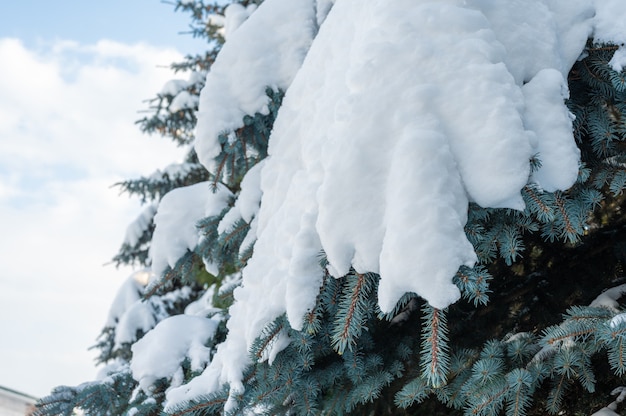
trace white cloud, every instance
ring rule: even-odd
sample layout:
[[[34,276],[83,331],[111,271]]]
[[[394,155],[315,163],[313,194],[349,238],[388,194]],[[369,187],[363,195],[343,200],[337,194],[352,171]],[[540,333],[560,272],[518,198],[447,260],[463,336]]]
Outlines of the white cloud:
[[[95,354],[85,352],[98,335],[117,287],[129,272],[103,266],[115,253],[124,235],[126,225],[138,212],[138,205],[109,187],[117,180],[149,173],[182,157],[182,151],[166,140],[143,135],[134,123],[146,105],[142,101],[153,96],[173,74],[162,67],[182,58],[176,51],[159,49],[143,44],[129,45],[108,41],[87,46],[71,41],[61,41],[36,50],[29,50],[17,39],[0,39],[0,128],[0,340],[0,385],[41,396],[58,384],[74,385],[95,376],[92,360]]]

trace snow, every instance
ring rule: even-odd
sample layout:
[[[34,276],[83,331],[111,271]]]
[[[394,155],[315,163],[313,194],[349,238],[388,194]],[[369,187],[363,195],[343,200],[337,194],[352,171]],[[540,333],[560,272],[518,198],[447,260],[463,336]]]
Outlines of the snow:
[[[153,296],[148,299],[140,297],[126,307],[117,320],[114,337],[114,349],[120,348],[127,344],[132,344],[142,335],[146,333],[153,328],[161,321],[169,316],[167,305],[173,304],[183,299],[189,298],[192,292],[189,287],[184,287],[167,293],[162,296]],[[148,281],[149,274],[147,272],[140,276],[136,274],[132,276],[132,280],[142,281],[140,282],[142,289]],[[133,299],[132,295],[129,300]]]
[[[320,25],[323,23],[326,17],[330,11],[335,2],[335,0],[317,0],[317,5],[316,3],[317,11],[316,17],[317,19],[317,24]]]
[[[210,182],[202,182],[190,186],[177,188],[164,195],[160,202],[157,213],[154,218],[155,228],[150,249],[150,256],[152,264],[152,271],[156,277],[160,277],[168,267],[174,267],[176,263],[188,250],[193,251],[199,241],[199,234],[195,224],[203,218],[218,215],[227,205],[233,194],[225,186],[218,184],[214,191]]]
[[[224,21],[224,39],[229,40],[232,34],[239,28],[244,21],[248,19],[251,14],[257,9],[257,5],[252,4],[245,7],[238,3],[234,3],[225,8]]]
[[[149,272],[146,270],[140,270],[130,275],[118,290],[113,302],[112,303],[106,320],[105,327],[115,327],[124,314],[132,305],[141,300],[145,284],[143,283],[144,279],[143,276]]]
[[[214,26],[218,27],[217,32],[220,35],[226,40],[230,38],[233,32],[238,29],[241,25],[256,9],[258,5],[252,4],[245,7],[238,3],[232,3],[226,7],[224,15],[217,14],[213,14],[208,17],[208,23]]]
[[[588,307],[604,308],[608,309],[617,314],[608,323],[610,327],[615,327],[626,321],[626,314],[620,312],[618,300],[626,293],[626,284],[622,284],[605,290],[592,301]],[[535,354],[535,355],[531,361],[536,362],[545,360],[547,356],[554,354],[556,346],[553,344],[548,344]],[[567,345],[573,343],[572,337],[567,337],[562,341],[562,345]],[[612,394],[620,393],[623,391],[616,388]],[[620,395],[620,401],[624,399],[624,396]],[[604,413],[598,413],[599,415]]]
[[[176,79],[170,80],[165,83],[162,88],[159,94],[163,96],[168,95],[174,97],[184,90],[196,84],[203,82],[206,77],[206,71],[191,71],[188,80]]]
[[[541,69],[552,68],[561,72],[565,79],[569,70],[578,57],[592,29],[592,19],[594,12],[591,0],[511,0],[506,2],[506,7],[501,7],[496,0],[469,0],[466,5],[481,11],[488,19],[497,39],[505,48],[507,52],[504,61],[518,85],[530,81]]]
[[[243,373],[251,361],[247,350],[266,324],[285,312],[292,328],[301,329],[303,315],[313,307],[324,275],[317,260],[323,251],[329,262],[328,272],[337,278],[353,270],[380,274],[378,299],[381,310],[388,313],[406,292],[415,292],[436,308],[446,308],[461,296],[451,279],[461,265],[471,266],[478,260],[464,232],[469,201],[485,207],[524,209],[520,191],[529,181],[548,191],[568,189],[576,181],[580,156],[572,134],[572,117],[564,103],[568,95],[566,76],[592,33],[599,40],[624,42],[626,29],[609,23],[626,16],[626,3],[615,0],[513,0],[505,4],[496,0],[388,1],[378,0],[266,0],[228,39],[208,76],[200,97],[195,147],[201,162],[212,172],[221,149],[217,137],[242,127],[244,114],[267,113],[266,87],[287,91],[270,139],[269,158],[253,173],[219,230],[226,233],[240,217],[251,224],[250,245],[255,239],[254,252],[243,272],[242,286],[236,289],[228,323],[229,334],[202,375],[167,394],[168,406],[229,384],[232,395],[243,390]],[[537,153],[543,166],[531,176],[529,160]],[[284,336],[266,358],[271,359],[289,340]],[[236,404],[229,400],[227,412]]]
[[[221,150],[218,139],[219,134],[225,131],[232,131],[243,126],[242,120],[245,115],[258,113],[267,114],[269,99],[265,92],[267,88],[286,90],[299,68],[314,35],[315,25],[315,14],[314,0],[266,0],[238,29],[231,33],[207,76],[206,83],[200,95],[200,108],[197,114],[196,136],[204,138],[194,143],[200,162],[214,173],[214,159]]]
[[[191,109],[195,108],[198,102],[198,97],[189,93],[188,91],[184,90],[178,93],[171,102],[169,106],[169,111],[174,113],[185,109]]]
[[[144,391],[148,392],[155,381],[161,378],[171,378],[182,370],[181,365],[187,357],[190,361],[190,366],[192,371],[202,370],[211,357],[211,349],[203,345],[210,339],[214,337],[218,322],[200,317],[187,315],[178,315],[167,318],[160,322],[140,340],[132,346],[133,358],[131,364],[133,377]]]
[[[595,0],[596,14],[594,21],[595,28],[594,35],[594,41],[598,43],[612,43],[620,46],[609,63],[615,71],[621,72],[626,65],[626,50],[624,46],[626,43],[626,19],[622,18],[616,18],[616,16],[626,16],[626,2],[619,0]]]
[[[259,209],[262,194],[260,187],[260,173],[265,161],[263,160],[249,170],[244,177],[241,183],[241,190],[234,205],[224,217],[218,226],[218,232],[221,234],[229,232],[235,225],[241,219],[252,226],[241,245],[240,250],[242,252],[253,244],[256,239],[256,227],[257,223],[255,219]]]
[[[202,83],[203,85],[207,75],[207,71],[194,71],[190,72],[188,81],[189,85],[193,85],[201,83]]]
[[[618,327],[619,326],[625,322],[626,322],[626,314],[622,313],[613,317],[609,323],[609,326],[612,328]]]
[[[603,307],[611,310],[615,312],[619,312],[619,306],[618,299],[619,299],[626,294],[626,283],[618,286],[608,289],[603,292],[594,299],[589,306],[594,307]]]
[[[142,211],[138,217],[128,226],[125,234],[124,243],[132,247],[136,246],[141,238],[152,222],[154,216],[157,210],[157,206],[154,204],[148,204]]]
[[[187,81],[179,79],[173,79],[165,83],[160,92],[160,95],[166,95],[175,96],[181,91],[188,87],[189,83]]]
[[[138,300],[129,307],[121,317],[115,329],[114,346],[115,349],[119,348],[124,344],[129,344],[138,340],[138,332],[145,333],[152,329],[159,321],[167,316],[159,299],[155,297],[147,301]]]
[[[567,83],[560,72],[554,69],[543,69],[534,76],[532,80],[522,87],[526,103],[525,120],[525,127],[533,132],[538,137],[533,149],[541,161],[541,167],[534,174],[532,180],[545,190],[550,192],[567,189],[576,181],[579,169],[580,152],[571,136],[572,128],[572,115],[563,104],[564,100],[569,97]]]
[[[272,365],[275,359],[279,353],[289,345],[292,341],[283,329],[276,337],[272,344],[265,350],[263,355],[260,360],[261,361],[267,360],[268,364]]]
[[[590,416],[619,416],[619,413],[615,413],[617,412],[613,411],[617,409],[611,409],[607,407],[605,407],[595,412]]]
[[[261,180],[260,173],[266,161],[263,160],[249,170],[246,174],[241,183],[241,191],[235,204],[241,214],[242,219],[249,224],[259,211],[262,194],[260,187],[260,182]]]
[[[171,181],[180,178],[184,178],[197,164],[186,162],[181,163],[173,163],[167,166],[162,170],[159,169],[149,176],[148,179],[157,182],[163,181],[163,177],[168,177]]]
[[[595,10],[592,0],[546,0],[546,3],[552,12],[556,23],[553,27],[556,31],[559,42],[558,48],[561,59],[563,77],[566,78],[570,69],[579,58],[588,38],[592,35],[593,27],[593,18],[595,14]]]
[[[189,76],[189,80],[175,79],[171,80],[165,83],[160,92],[159,95],[164,96],[169,96],[173,97],[168,108],[170,112],[174,113],[182,110],[195,108],[198,103],[198,96],[189,92],[188,89],[199,83],[203,83],[206,73],[205,71],[192,71]]]
[[[221,309],[215,308],[212,301],[215,294],[216,289],[215,285],[211,285],[199,299],[189,304],[185,309],[184,313],[187,315],[199,316],[206,317],[217,313],[222,311]]]
[[[596,412],[590,416],[619,416],[619,413],[615,412],[618,410],[619,404],[623,402],[626,398],[626,387],[621,387],[614,389],[611,393],[611,395],[614,396],[616,395],[617,397],[612,403]]]
[[[626,44],[626,19],[623,18],[626,16],[626,3],[622,0],[594,0],[596,12],[594,19],[594,41],[600,43],[611,43],[621,45]]]
[[[235,272],[237,273],[230,274],[224,277],[222,281],[221,285],[218,291],[218,296],[222,296],[227,293],[232,292],[235,288],[241,284],[242,277],[240,272]]]
[[[130,344],[137,340],[138,332],[145,333],[154,327],[159,321],[167,316],[163,302],[167,297],[153,297],[146,301],[143,297],[144,289],[151,275],[150,269],[143,269],[130,275],[120,288],[111,306],[105,326],[115,328],[114,341],[114,348],[119,348],[124,344]],[[177,297],[179,293],[183,296],[190,291],[186,290],[180,290],[167,295]]]
[[[626,65],[626,49],[623,48],[625,47],[620,47],[614,54],[612,58],[609,63],[611,65],[612,69],[618,72],[622,71]]]
[[[129,366],[128,362],[119,358],[114,359],[109,361],[101,367],[97,371],[95,378],[96,381],[100,381],[104,380],[113,374],[127,371]]]

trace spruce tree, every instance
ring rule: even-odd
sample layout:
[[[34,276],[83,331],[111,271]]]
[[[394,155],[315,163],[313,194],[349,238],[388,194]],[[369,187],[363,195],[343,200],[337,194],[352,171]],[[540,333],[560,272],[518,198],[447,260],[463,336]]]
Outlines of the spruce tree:
[[[625,292],[626,235],[624,225],[626,83],[619,34],[612,37],[603,25],[626,18],[623,5],[592,9],[591,2],[529,2],[523,14],[519,5],[493,5],[486,2],[399,2],[393,5],[345,0],[177,1],[176,9],[191,13],[191,34],[207,39],[208,52],[172,66],[189,79],[172,81],[151,101],[150,114],[138,122],[143,132],[160,134],[189,149],[187,158],[149,176],[117,184],[124,191],[140,198],[146,207],[128,230],[115,262],[143,267],[122,287],[96,346],[103,369],[98,379],[74,387],[60,386],[38,403],[39,415],[70,415],[78,408],[91,415],[328,414],[425,414],[493,415],[590,414],[610,401],[609,393],[622,384],[626,366],[626,319],[619,299]],[[509,130],[521,132],[512,156],[500,148],[491,150],[511,162],[512,170],[499,165],[505,187],[487,191],[480,186],[499,184],[479,175],[481,156],[453,137],[460,136],[476,147],[503,142],[501,137],[480,138],[482,124],[512,122]],[[497,23],[516,22],[531,35],[520,47]],[[522,20],[550,14],[561,46],[548,45],[544,22]],[[339,53],[323,40],[336,37],[338,45],[352,29],[352,49]],[[532,66],[558,49],[561,68]],[[424,248],[435,259],[407,258],[406,245]],[[399,137],[376,137],[368,142],[356,141],[382,126]],[[412,19],[429,16],[444,27],[429,27],[430,20],[406,21],[396,11],[407,11]],[[567,126],[573,142],[550,147]],[[319,91],[316,112],[307,107],[313,98],[293,92]],[[398,25],[366,26],[377,18],[398,19]],[[350,119],[373,98],[379,107]],[[315,135],[338,135],[316,147]],[[502,98],[514,103],[495,101],[495,111],[480,101]],[[414,141],[430,146],[418,149],[429,154],[412,154]],[[357,61],[343,74],[335,64]],[[332,127],[321,114],[332,107]],[[381,259],[360,258],[374,249]],[[352,227],[351,216],[362,219],[362,227]],[[414,270],[429,270],[433,275],[414,276]],[[392,40],[417,46],[404,50]],[[446,243],[431,251],[428,241]],[[288,134],[307,134],[302,143]],[[312,61],[327,65],[307,71]],[[475,58],[476,67],[457,59]],[[580,50],[566,50],[578,41]],[[459,148],[471,155],[458,157]]]

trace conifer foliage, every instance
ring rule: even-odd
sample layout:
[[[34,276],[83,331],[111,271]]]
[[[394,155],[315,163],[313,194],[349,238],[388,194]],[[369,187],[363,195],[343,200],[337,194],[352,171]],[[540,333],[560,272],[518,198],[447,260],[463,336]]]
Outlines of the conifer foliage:
[[[124,192],[139,197],[146,207],[129,227],[115,262],[143,267],[121,289],[95,347],[102,368],[97,379],[74,387],[60,386],[38,403],[37,415],[71,415],[79,409],[89,415],[382,414],[533,415],[571,410],[592,413],[626,375],[626,313],[618,301],[626,291],[626,218],[623,209],[626,180],[626,61],[619,28],[612,32],[605,25],[626,19],[626,7],[607,0],[605,9],[592,10],[592,2],[531,1],[529,8],[554,15],[554,28],[563,22],[578,23],[557,33],[570,42],[556,47],[561,64],[537,70],[527,63],[544,55],[512,45],[499,19],[515,19],[517,3],[399,1],[392,6],[375,0],[177,0],[175,9],[191,14],[191,35],[207,39],[207,54],[189,57],[171,67],[188,78],[169,81],[150,103],[149,114],[137,123],[145,133],[158,133],[189,149],[187,157],[151,175],[117,184]],[[466,75],[490,91],[502,107],[483,115],[490,133],[501,133],[499,116],[511,122],[515,157],[500,148],[493,151],[511,160],[512,172],[494,163],[513,189],[500,194],[498,183],[475,174],[482,156],[457,140],[461,127],[474,126],[473,99],[457,80],[455,45],[442,28],[405,24],[380,26],[371,44],[352,43],[359,68],[349,67],[340,87],[354,94],[350,100],[328,88],[336,64],[348,59],[322,41],[368,27],[343,19],[401,18],[402,7],[413,10],[412,18],[430,16],[469,39],[464,48],[476,52],[475,66],[465,66]],[[427,49],[396,50],[384,39],[448,48],[441,78],[429,68]],[[392,112],[379,108],[386,119],[350,124],[350,113],[364,107],[379,92],[381,105],[401,104]],[[424,252],[438,256],[440,250],[456,274],[420,277]],[[415,85],[395,84],[396,80],[367,72],[403,71],[410,63]],[[342,141],[352,128],[357,139],[381,124],[393,137],[376,137],[370,141]],[[469,100],[461,106],[446,100],[438,112],[412,101],[427,96],[437,108],[440,98]],[[415,140],[426,144],[412,160],[404,157]],[[332,193],[336,183],[365,186],[365,193],[348,189]],[[528,38],[529,48],[547,44],[541,32]],[[480,148],[480,134],[464,130],[461,136]],[[397,67],[370,54],[381,53],[390,60],[400,56]],[[332,126],[322,125],[326,109],[332,108]],[[316,98],[297,96],[306,91],[327,91]],[[532,36],[535,22],[518,21]],[[451,82],[458,90],[436,85],[437,79]],[[362,229],[355,230],[349,217],[360,218]],[[570,46],[588,35],[573,56]],[[434,84],[425,85],[419,77],[432,75]],[[315,141],[340,132],[337,140]],[[308,72],[312,62],[328,65]],[[432,38],[410,38],[416,34],[432,34]],[[483,37],[489,23],[495,34]],[[362,258],[374,251],[380,259]],[[381,217],[376,210],[392,205]],[[302,210],[292,217],[287,208]],[[571,135],[572,143],[557,140]]]

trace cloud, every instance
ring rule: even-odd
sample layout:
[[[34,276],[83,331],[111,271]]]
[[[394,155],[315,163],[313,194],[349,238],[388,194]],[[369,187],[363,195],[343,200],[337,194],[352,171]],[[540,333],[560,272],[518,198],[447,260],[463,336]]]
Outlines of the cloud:
[[[114,255],[122,240],[126,226],[139,212],[137,202],[121,196],[109,186],[122,179],[147,174],[181,158],[183,152],[165,139],[143,135],[134,123],[147,106],[144,100],[153,96],[173,74],[162,67],[183,58],[176,50],[155,48],[145,44],[128,45],[109,41],[86,45],[71,41],[60,41],[30,50],[19,39],[0,39],[0,125],[0,286],[0,385],[42,396],[57,384],[75,385],[95,376],[92,359],[96,354],[85,352],[98,335],[117,287],[130,271],[102,266]]]

